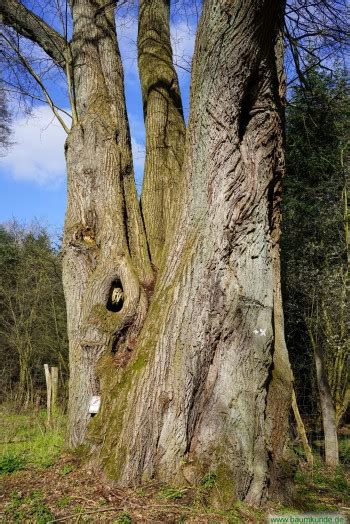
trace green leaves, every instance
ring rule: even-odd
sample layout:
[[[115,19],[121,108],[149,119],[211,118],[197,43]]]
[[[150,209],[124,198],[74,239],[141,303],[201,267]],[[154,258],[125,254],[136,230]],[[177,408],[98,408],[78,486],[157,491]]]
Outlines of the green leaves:
[[[295,374],[297,388],[305,396],[300,398],[306,413],[317,412],[317,402],[313,382],[314,364],[308,329],[311,329],[326,358],[329,378],[334,400],[341,404],[346,377],[343,370],[334,371],[334,365],[342,366],[343,359],[342,354],[345,348],[347,313],[344,301],[347,276],[346,254],[347,250],[344,217],[344,190],[346,183],[342,158],[347,158],[348,144],[350,135],[349,126],[350,99],[346,86],[346,74],[340,69],[332,73],[321,70],[314,64],[309,64],[306,87],[294,87],[286,115],[286,163],[287,171],[284,185],[282,235],[282,260],[284,303],[287,344]]]

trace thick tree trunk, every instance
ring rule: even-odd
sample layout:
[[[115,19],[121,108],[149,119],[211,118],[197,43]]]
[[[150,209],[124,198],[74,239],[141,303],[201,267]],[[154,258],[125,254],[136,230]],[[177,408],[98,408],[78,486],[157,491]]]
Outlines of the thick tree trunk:
[[[280,180],[283,169],[281,109],[275,51],[277,36],[282,19],[282,4],[271,1],[216,2],[208,0],[205,4],[197,37],[191,93],[191,112],[184,166],[183,196],[182,217],[166,264],[160,273],[147,318],[130,363],[124,369],[107,353],[101,360],[102,408],[91,427],[91,439],[99,450],[98,456],[108,471],[121,484],[135,484],[154,477],[171,482],[195,481],[209,471],[215,472],[223,497],[237,497],[256,504],[266,495],[269,482],[277,489],[276,479],[283,456],[292,390],[290,369],[284,340],[279,267],[279,202]]]
[[[63,278],[67,307],[70,360],[69,431],[72,447],[83,442],[89,417],[88,409],[91,396],[100,393],[95,370],[96,362],[106,350],[112,354],[118,346],[118,354],[127,354],[139,329],[147,308],[146,288],[152,284],[152,275],[144,230],[135,191],[128,124],[125,106],[122,67],[116,37],[113,10],[108,9],[104,1],[75,0],[72,5],[74,31],[71,45],[73,81],[77,119],[67,139],[66,154],[68,173],[68,200],[63,247]]]
[[[141,0],[139,12],[138,59],[142,89],[146,134],[146,155],[141,203],[151,258],[156,267],[160,267],[165,244],[169,247],[176,223],[175,215],[179,205],[183,158],[184,153],[185,129],[180,92],[176,72],[173,65],[169,23],[170,0]]]

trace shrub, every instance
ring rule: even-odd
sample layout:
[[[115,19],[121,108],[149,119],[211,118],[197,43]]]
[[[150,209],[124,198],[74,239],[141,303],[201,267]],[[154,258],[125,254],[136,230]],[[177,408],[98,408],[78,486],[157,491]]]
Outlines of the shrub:
[[[8,474],[24,469],[27,462],[25,458],[22,454],[17,454],[12,452],[8,452],[0,457],[0,475]]]

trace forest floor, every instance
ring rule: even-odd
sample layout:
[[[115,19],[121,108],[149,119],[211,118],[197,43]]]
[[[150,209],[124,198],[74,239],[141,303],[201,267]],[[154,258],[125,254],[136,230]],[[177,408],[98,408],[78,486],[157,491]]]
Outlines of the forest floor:
[[[220,509],[220,492],[216,493],[215,506],[211,504],[213,491],[217,490],[214,477],[207,476],[197,488],[178,488],[153,483],[138,489],[121,489],[113,487],[102,476],[86,466],[81,458],[65,452],[63,434],[64,420],[61,416],[53,429],[46,430],[44,412],[28,414],[14,414],[0,407],[0,522],[8,523],[17,522],[44,524],[51,522],[82,523],[107,522],[118,524],[149,523],[184,523],[188,524],[251,523],[268,522],[268,515],[294,515],[308,513],[330,514],[335,513],[350,517],[350,468],[343,465],[337,471],[329,472],[318,459],[312,470],[300,466],[296,473],[293,501],[288,507],[275,503],[255,510],[243,503],[238,503],[228,510]],[[349,466],[350,441],[346,438],[342,440],[342,454]]]

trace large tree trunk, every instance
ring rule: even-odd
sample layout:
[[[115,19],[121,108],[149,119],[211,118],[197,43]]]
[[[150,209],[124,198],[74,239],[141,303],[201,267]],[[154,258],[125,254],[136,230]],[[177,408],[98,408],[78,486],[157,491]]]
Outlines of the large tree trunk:
[[[66,154],[68,173],[68,200],[63,247],[63,277],[67,309],[70,356],[69,430],[71,446],[75,446],[84,440],[86,427],[90,417],[88,412],[90,397],[100,392],[95,370],[96,363],[102,354],[107,351],[112,354],[118,346],[118,355],[129,351],[147,310],[146,288],[152,284],[152,274],[145,235],[135,190],[128,124],[125,106],[122,67],[116,37],[113,10],[107,9],[104,1],[75,0],[72,5],[74,31],[71,46],[74,96],[77,119],[67,139]]]
[[[93,456],[120,485],[136,484],[153,477],[173,483],[196,482],[207,472],[215,473],[222,502],[230,504],[235,496],[257,504],[270,492],[283,491],[278,482],[283,461],[292,389],[290,368],[284,340],[279,261],[280,210],[279,205],[281,178],[284,168],[282,140],[281,69],[278,36],[282,27],[283,3],[272,0],[205,0],[193,60],[190,121],[186,141],[178,86],[170,52],[168,0],[140,1],[139,57],[147,133],[147,157],[141,216],[135,190],[128,125],[124,100],[122,67],[117,44],[113,10],[108,0],[71,0],[74,39],[69,43],[16,0],[3,0],[0,10],[6,23],[40,44],[59,66],[66,66],[73,111],[73,126],[66,143],[68,174],[68,201],[63,248],[63,267],[70,348],[70,388],[69,417],[70,445],[85,442],[89,400],[93,394],[101,394],[101,410],[89,426],[89,438],[96,452]],[[158,268],[155,290],[151,263]]]
[[[98,456],[110,474],[121,484],[135,484],[154,477],[171,482],[194,481],[209,471],[215,472],[224,496],[236,496],[257,504],[266,494],[269,482],[277,489],[276,479],[283,456],[291,397],[291,374],[284,340],[279,267],[279,201],[280,180],[283,169],[281,109],[275,47],[282,19],[282,4],[271,1],[216,2],[207,0],[204,5],[194,56],[191,96],[191,111],[183,173],[183,204],[175,209],[182,217],[165,266],[161,269],[148,314],[130,363],[124,368],[111,354],[105,354],[100,363],[103,408],[91,427],[91,437],[99,451]]]

